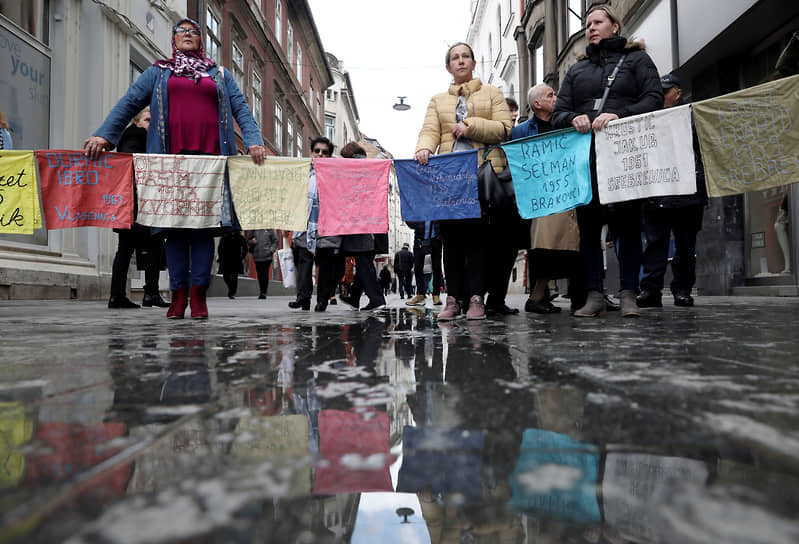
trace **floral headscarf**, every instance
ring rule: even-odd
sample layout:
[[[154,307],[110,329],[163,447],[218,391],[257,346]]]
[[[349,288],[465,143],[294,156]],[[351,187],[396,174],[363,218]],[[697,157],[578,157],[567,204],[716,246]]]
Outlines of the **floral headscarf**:
[[[158,67],[172,70],[174,75],[179,76],[188,77],[194,79],[195,83],[199,83],[203,72],[207,72],[210,68],[216,65],[215,61],[205,56],[204,44],[201,36],[199,50],[184,53],[177,48],[175,42],[176,37],[175,30],[183,23],[187,22],[194,26],[197,30],[201,31],[199,24],[191,19],[185,18],[179,21],[173,26],[172,49],[172,58],[157,61],[153,64]]]

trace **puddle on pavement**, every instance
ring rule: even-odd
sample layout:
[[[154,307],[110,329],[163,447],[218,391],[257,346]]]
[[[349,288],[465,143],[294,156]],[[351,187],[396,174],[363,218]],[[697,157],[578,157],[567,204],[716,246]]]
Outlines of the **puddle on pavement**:
[[[661,397],[654,408],[544,362],[504,325],[459,323],[439,329],[427,312],[394,311],[343,325],[244,325],[194,336],[181,329],[139,335],[111,327],[104,339],[107,365],[96,365],[79,380],[67,372],[19,382],[0,391],[1,504],[5,540],[28,542],[217,542],[648,543],[793,543],[799,539],[799,477],[790,459],[710,431],[663,408]]]

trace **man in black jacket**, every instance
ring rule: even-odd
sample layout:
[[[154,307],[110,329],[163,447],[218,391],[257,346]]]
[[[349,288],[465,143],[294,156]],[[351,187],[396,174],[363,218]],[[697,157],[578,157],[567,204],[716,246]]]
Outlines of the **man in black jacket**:
[[[671,233],[674,237],[675,251],[671,261],[673,280],[670,286],[675,306],[693,307],[694,301],[690,294],[696,279],[696,237],[702,225],[703,212],[707,199],[703,170],[696,131],[693,129],[693,143],[697,184],[697,194],[648,198],[643,205],[643,227],[646,243],[642,258],[643,274],[641,281],[641,291],[637,298],[637,303],[640,308],[662,307],[661,295],[668,258]],[[661,84],[664,91],[664,108],[670,108],[681,104],[682,91],[680,81],[676,75],[668,74],[661,77]]]
[[[401,298],[405,298],[406,292],[408,297],[412,297],[412,275],[414,255],[410,252],[408,243],[404,243],[402,249],[395,254],[394,261],[394,270],[398,280],[398,286]]]

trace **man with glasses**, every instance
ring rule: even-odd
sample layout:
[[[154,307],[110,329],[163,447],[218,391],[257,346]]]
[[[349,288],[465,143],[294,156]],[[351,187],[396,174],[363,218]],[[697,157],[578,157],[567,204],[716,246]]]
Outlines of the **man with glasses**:
[[[294,232],[292,239],[292,250],[297,278],[297,293],[296,300],[288,303],[289,308],[297,309],[310,310],[310,304],[313,291],[313,283],[312,278],[313,274],[314,256],[317,251],[317,228],[319,212],[319,202],[315,176],[313,168],[311,169],[308,192],[308,217],[307,230],[302,232]],[[316,159],[330,157],[333,151],[333,145],[328,138],[320,136],[313,139],[311,143],[312,157]]]

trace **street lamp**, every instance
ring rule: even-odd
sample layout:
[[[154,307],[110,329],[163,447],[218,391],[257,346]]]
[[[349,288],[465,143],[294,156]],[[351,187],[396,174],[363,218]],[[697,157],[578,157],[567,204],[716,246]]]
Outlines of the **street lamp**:
[[[411,523],[408,521],[408,517],[414,514],[414,510],[410,508],[406,507],[401,507],[396,510],[396,514],[400,517],[404,518],[401,523]]]
[[[410,105],[404,103],[405,96],[398,96],[399,102],[393,105],[393,109],[397,110],[398,111],[406,111],[410,109]]]

